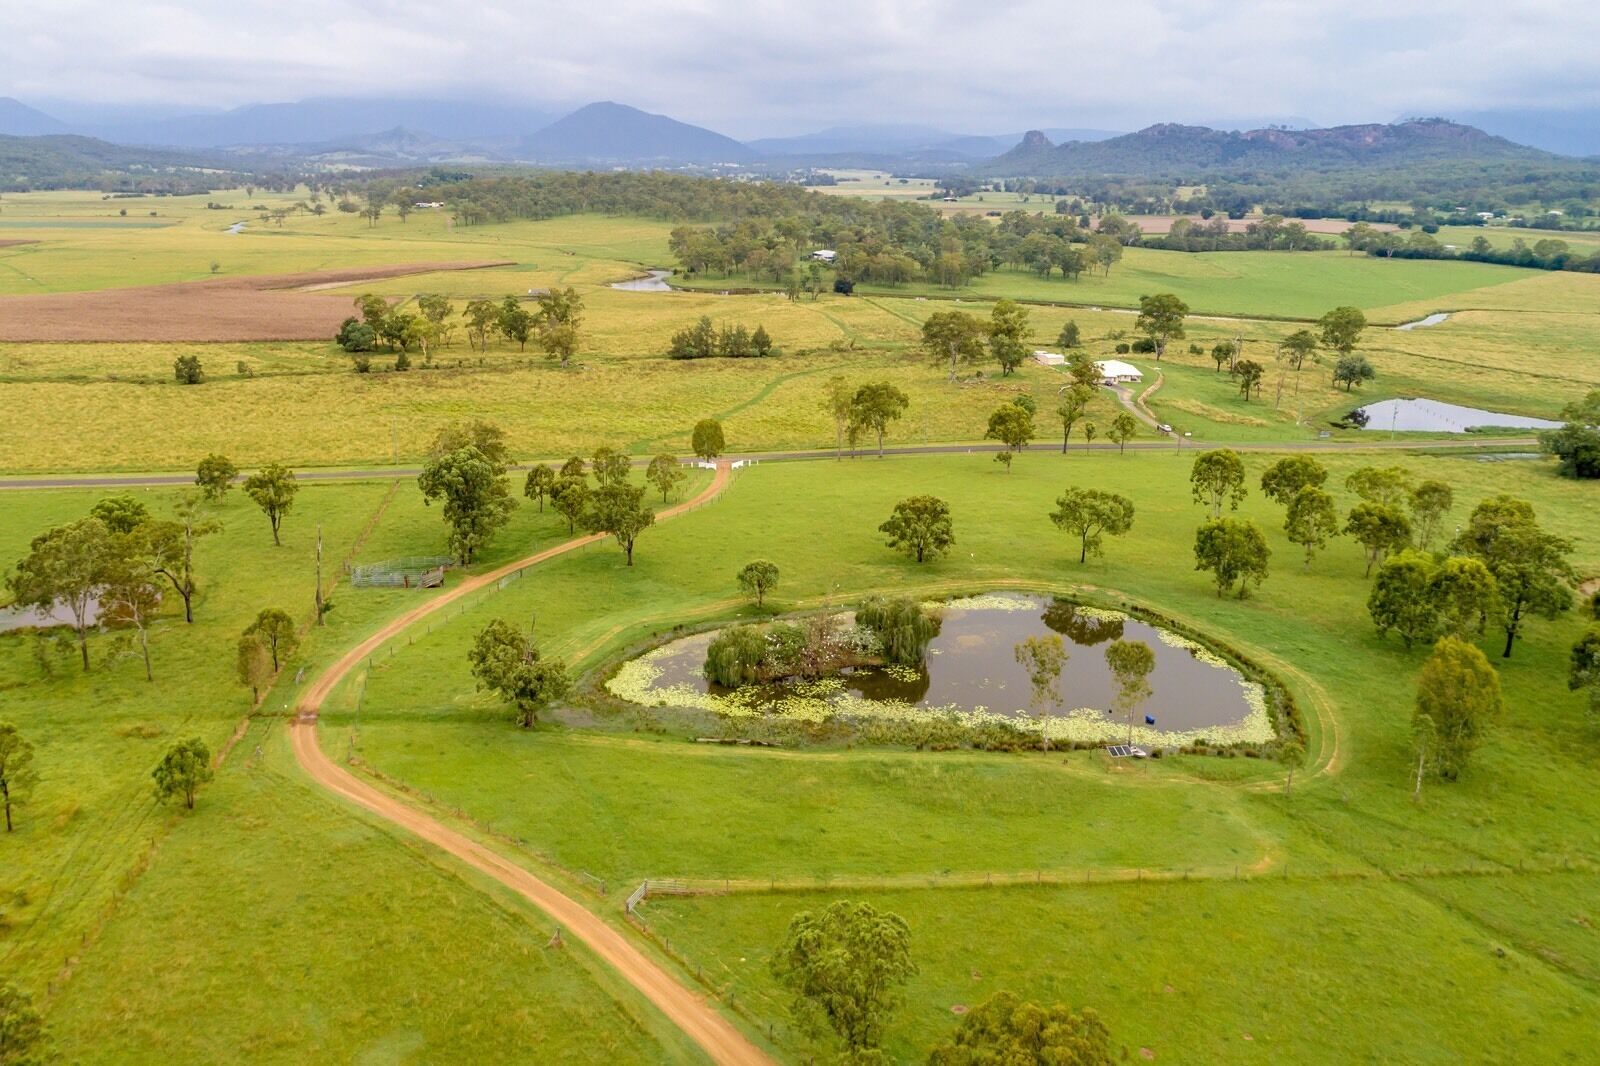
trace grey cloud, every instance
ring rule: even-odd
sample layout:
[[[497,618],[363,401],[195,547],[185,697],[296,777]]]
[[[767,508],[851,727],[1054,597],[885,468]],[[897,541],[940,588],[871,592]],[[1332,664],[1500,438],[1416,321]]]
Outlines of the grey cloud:
[[[266,6],[199,0],[123,6],[84,0],[37,0],[7,14],[8,31],[0,41],[0,93],[19,97],[223,107],[320,95],[455,95],[561,104],[610,97],[745,136],[789,132],[845,121],[913,121],[972,131],[1051,125],[1137,126],[1152,121],[1235,115],[1304,114],[1325,122],[1382,120],[1404,113],[1518,106],[1574,107],[1600,104],[1600,5],[1370,0],[1274,0],[1249,5],[1212,0],[1128,0],[1117,4],[1024,0],[976,5],[935,0],[809,5],[752,0],[577,3],[428,0],[283,0]]]

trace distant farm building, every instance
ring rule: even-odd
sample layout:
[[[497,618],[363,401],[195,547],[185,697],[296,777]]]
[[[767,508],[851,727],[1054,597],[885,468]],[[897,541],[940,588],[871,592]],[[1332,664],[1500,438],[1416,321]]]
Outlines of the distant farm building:
[[[837,254],[835,250],[827,249],[819,249],[811,253],[810,257],[812,260],[831,264],[836,260]]]
[[[1133,383],[1142,381],[1142,372],[1132,365],[1122,361],[1113,359],[1096,361],[1095,365],[1103,384]]]
[[[437,201],[418,201],[413,204],[413,209],[437,209],[445,206],[443,202]]]
[[[1044,350],[1036,350],[1033,354],[1034,360],[1041,365],[1050,366],[1062,365],[1066,362],[1066,358],[1063,354]]]

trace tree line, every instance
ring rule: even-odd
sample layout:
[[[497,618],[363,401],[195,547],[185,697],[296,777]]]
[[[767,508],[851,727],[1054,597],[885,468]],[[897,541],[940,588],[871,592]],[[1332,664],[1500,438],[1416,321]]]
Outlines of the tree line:
[[[471,348],[485,352],[491,339],[502,338],[525,352],[530,341],[564,368],[570,365],[579,345],[584,302],[575,289],[570,287],[538,293],[530,310],[519,296],[508,295],[498,301],[479,298],[467,301],[458,324],[452,317],[457,309],[447,296],[427,293],[416,298],[416,313],[391,305],[386,297],[367,293],[354,300],[359,316],[345,318],[333,340],[351,356],[356,373],[368,373],[372,368],[371,353],[381,346],[395,352],[394,370],[403,371],[411,368],[410,351],[418,350],[428,366],[435,348],[450,344],[457,328],[463,326]]]
[[[764,358],[774,354],[774,342],[763,325],[757,324],[753,331],[741,323],[726,324],[718,330],[709,316],[701,316],[694,325],[673,333],[667,352],[668,357],[674,359],[731,358]]]
[[[1509,248],[1497,248],[1482,234],[1477,234],[1465,249],[1448,246],[1423,229],[1414,229],[1405,234],[1377,230],[1364,222],[1357,222],[1343,235],[1351,250],[1363,252],[1371,257],[1436,260],[1461,260],[1555,271],[1600,272],[1600,251],[1587,255],[1572,248],[1566,241],[1553,237],[1539,238],[1531,245],[1522,237],[1515,237]]]

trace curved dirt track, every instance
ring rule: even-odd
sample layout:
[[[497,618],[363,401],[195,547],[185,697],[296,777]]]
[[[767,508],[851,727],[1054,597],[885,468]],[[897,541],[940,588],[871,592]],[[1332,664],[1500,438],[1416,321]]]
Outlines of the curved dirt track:
[[[318,744],[316,726],[320,707],[335,686],[383,643],[445,606],[512,573],[603,539],[603,534],[578,537],[467,580],[398,617],[346,653],[311,684],[301,698],[291,732],[292,748],[301,767],[317,784],[399,826],[503,884],[547,913],[565,933],[579,939],[646,997],[718,1064],[767,1064],[773,1061],[705,1000],[637,949],[623,934],[553,886],[495,852],[362,781],[329,759]],[[669,518],[714,498],[730,482],[731,466],[720,462],[710,486],[690,500],[658,513],[657,520]]]

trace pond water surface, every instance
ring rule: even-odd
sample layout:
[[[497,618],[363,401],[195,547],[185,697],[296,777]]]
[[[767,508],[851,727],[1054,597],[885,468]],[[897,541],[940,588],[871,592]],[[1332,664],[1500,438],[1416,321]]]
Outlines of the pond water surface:
[[[1419,328],[1426,328],[1441,324],[1450,318],[1449,312],[1435,312],[1422,318],[1397,325],[1395,329],[1403,331],[1408,331]]]
[[[944,604],[941,631],[931,644],[924,669],[863,668],[821,681],[789,681],[730,690],[710,683],[701,672],[713,632],[673,641],[623,666],[611,683],[612,692],[640,703],[709,709],[740,716],[769,715],[816,718],[832,713],[863,717],[912,718],[946,712],[981,720],[1003,719],[1032,730],[1048,728],[1052,738],[1125,740],[1128,732],[1126,715],[1111,712],[1117,689],[1104,657],[1106,644],[1119,638],[1146,642],[1156,655],[1150,696],[1134,714],[1136,743],[1173,744],[1196,738],[1263,741],[1273,736],[1260,688],[1214,654],[1170,632],[1120,614],[1039,597],[1003,593]],[[1063,636],[1069,656],[1059,678],[1060,701],[1042,718],[1026,670],[1016,662],[1014,648],[1024,639],[1053,633]]]
[[[646,277],[611,284],[610,288],[626,291],[661,292],[672,292],[672,287],[664,280],[671,276],[672,271],[655,269],[649,271]]]
[[[1545,419],[1494,412],[1422,398],[1379,401],[1356,409],[1366,416],[1363,428],[1369,430],[1462,433],[1481,428],[1550,429],[1559,428],[1562,423]]]
[[[0,633],[25,628],[48,628],[74,625],[71,609],[65,603],[57,603],[51,612],[42,612],[35,608],[12,606],[0,608]],[[86,615],[87,622],[93,625],[98,615],[98,603],[91,600]]]

